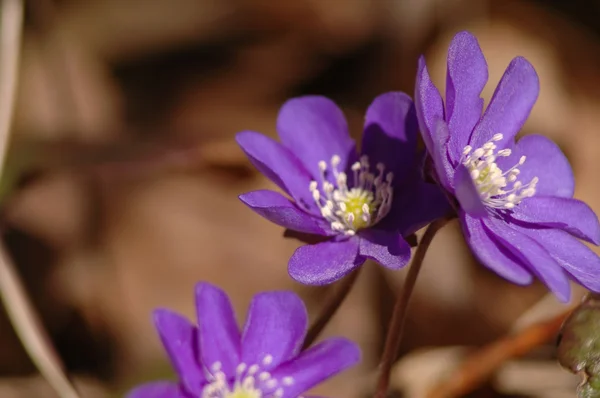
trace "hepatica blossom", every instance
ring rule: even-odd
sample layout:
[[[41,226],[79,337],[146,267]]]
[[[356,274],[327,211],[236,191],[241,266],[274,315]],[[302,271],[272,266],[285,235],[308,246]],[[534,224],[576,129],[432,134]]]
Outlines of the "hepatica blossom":
[[[143,385],[128,393],[127,398],[296,398],[320,382],[357,363],[360,358],[359,348],[353,343],[342,338],[331,338],[301,353],[300,349],[307,329],[307,314],[303,303],[295,293],[280,291],[260,293],[253,298],[243,331],[239,331],[230,301],[223,291],[208,283],[199,283],[196,288],[196,301],[198,316],[198,326],[194,325],[185,318],[168,310],[160,309],[154,312],[155,326],[179,378],[178,382],[160,381]]]
[[[256,132],[247,131],[237,134],[237,141],[255,167],[282,189],[290,198],[269,190],[260,190],[241,195],[240,199],[254,211],[273,222],[293,231],[322,237],[320,243],[302,246],[295,251],[289,262],[289,274],[301,283],[319,285],[333,282],[364,263],[366,259],[372,259],[389,268],[396,269],[405,265],[410,257],[410,247],[403,237],[410,234],[447,211],[447,202],[435,184],[427,184],[421,178],[422,157],[417,152],[418,125],[412,100],[403,93],[392,92],[377,97],[367,110],[361,152],[357,153],[356,144],[349,134],[347,123],[341,110],[329,99],[317,96],[309,96],[292,99],[284,104],[278,116],[277,129],[281,143]]]
[[[597,217],[586,204],[573,198],[574,180],[570,164],[556,144],[541,135],[528,135],[515,142],[515,137],[527,118],[538,96],[539,80],[533,66],[523,57],[512,59],[484,113],[480,94],[488,78],[487,64],[476,39],[470,33],[462,32],[455,36],[449,48],[445,104],[429,77],[423,57],[419,62],[415,99],[422,135],[434,164],[435,178],[458,201],[459,215],[468,244],[483,264],[507,279],[519,284],[529,284],[536,275],[564,302],[570,297],[569,278],[574,279],[591,290],[600,291],[600,259],[577,238],[598,244],[600,240],[600,228]]]

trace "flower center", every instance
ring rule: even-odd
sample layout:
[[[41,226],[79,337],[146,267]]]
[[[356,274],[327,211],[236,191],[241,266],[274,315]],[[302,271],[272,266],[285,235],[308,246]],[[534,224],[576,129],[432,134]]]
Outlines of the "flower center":
[[[245,363],[241,363],[237,366],[234,380],[229,380],[227,376],[222,370],[222,363],[216,362],[206,371],[208,384],[203,389],[201,398],[281,398],[284,394],[284,388],[293,384],[294,380],[290,377],[284,377],[280,380],[274,379],[268,371],[261,371],[260,365],[256,364],[248,365]],[[272,355],[266,355],[262,361],[262,365],[269,365],[273,360]]]
[[[244,390],[241,386],[237,386],[235,390],[232,392],[225,395],[226,398],[261,398],[261,394],[260,391],[248,391]]]
[[[499,133],[494,135],[491,140],[487,142],[480,148],[474,149],[468,145],[463,149],[463,155],[460,160],[468,169],[482,200],[487,207],[498,209],[512,209],[525,198],[533,196],[536,191],[536,186],[539,181],[538,177],[533,177],[526,185],[517,179],[520,172],[518,168],[525,163],[526,156],[521,156],[517,164],[505,171],[501,170],[495,161],[500,157],[507,157],[511,155],[511,149],[504,149],[496,151],[497,147],[495,143],[503,139],[503,135]]]
[[[329,222],[332,230],[350,236],[355,235],[357,230],[369,227],[377,223],[390,211],[393,194],[391,185],[393,178],[393,172],[385,173],[385,166],[381,163],[376,164],[377,175],[370,172],[368,156],[363,155],[360,160],[351,166],[354,187],[349,188],[346,173],[339,171],[338,167],[341,161],[340,156],[334,155],[330,160],[331,170],[335,184],[327,181],[328,166],[325,161],[319,161],[319,167],[321,174],[321,186],[320,190],[317,181],[312,181],[309,187],[315,202],[319,208],[322,216]]]

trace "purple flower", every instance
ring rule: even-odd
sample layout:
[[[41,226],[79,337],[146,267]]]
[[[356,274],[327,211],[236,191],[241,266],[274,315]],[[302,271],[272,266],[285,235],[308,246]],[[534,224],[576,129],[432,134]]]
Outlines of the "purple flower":
[[[251,302],[244,330],[240,333],[229,298],[222,290],[208,283],[199,283],[196,288],[196,302],[198,317],[198,326],[192,324],[185,318],[169,310],[161,309],[154,311],[154,322],[163,344],[179,377],[179,382],[162,381],[149,383],[136,388],[128,394],[127,398],[296,398],[320,382],[357,363],[360,359],[360,351],[354,343],[342,338],[331,338],[305,351],[300,353],[307,327],[307,314],[304,304],[295,293],[281,291],[258,293]]]
[[[539,90],[538,76],[530,63],[520,56],[511,61],[484,113],[480,94],[488,78],[487,64],[476,39],[469,33],[463,32],[456,35],[449,47],[445,104],[429,76],[423,58],[419,60],[415,100],[422,135],[434,164],[435,178],[457,201],[461,223],[468,243],[478,259],[486,266],[505,278],[517,284],[529,284],[536,275],[564,302],[570,297],[569,277],[592,290],[600,292],[600,258],[576,238],[597,244],[600,240],[600,226],[594,212],[584,203],[573,198],[574,180],[570,165],[557,145],[541,135],[529,135],[515,142],[515,137],[527,118],[538,96]]]
[[[282,189],[293,201],[274,191],[260,190],[241,195],[240,199],[257,213],[275,223],[298,233],[320,236],[321,242],[299,247],[289,261],[289,274],[296,280],[305,284],[321,285],[336,281],[371,258],[388,268],[397,269],[407,264],[410,257],[410,247],[404,238],[448,211],[447,202],[436,185],[422,181],[422,155],[417,152],[418,125],[412,100],[405,93],[391,92],[377,97],[367,110],[361,153],[357,154],[355,141],[349,135],[347,123],[341,110],[328,98],[317,96],[308,96],[288,100],[281,109],[276,123],[281,144],[257,132],[248,131],[237,134],[237,141],[256,168]]]

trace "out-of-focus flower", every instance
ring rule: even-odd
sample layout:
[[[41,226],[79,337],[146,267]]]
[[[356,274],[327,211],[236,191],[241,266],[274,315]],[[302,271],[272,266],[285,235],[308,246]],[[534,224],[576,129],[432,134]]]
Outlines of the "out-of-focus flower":
[[[519,57],[512,60],[499,83],[490,102],[482,116],[483,104],[480,94],[488,78],[487,65],[476,38],[466,31],[456,35],[449,47],[445,104],[429,76],[422,56],[419,62],[415,98],[417,113],[422,134],[433,163],[433,173],[439,184],[456,198],[461,222],[468,243],[479,260],[486,266],[516,284],[530,284],[534,275],[544,282],[562,301],[570,298],[569,277],[574,279],[591,290],[600,291],[600,258],[576,238],[597,244],[600,240],[600,226],[596,215],[586,204],[573,198],[574,178],[568,161],[557,145],[541,135],[529,135],[515,142],[515,137],[527,118],[538,96],[539,80],[534,68],[526,59]]]
[[[355,141],[350,137],[346,120],[341,110],[329,99],[318,96],[309,96],[292,99],[284,104],[279,114],[277,128],[281,143],[255,132],[246,131],[237,134],[237,141],[256,168],[281,188],[293,201],[274,191],[260,190],[241,195],[240,199],[253,210],[269,220],[290,230],[323,237],[321,242],[303,246],[297,249],[289,261],[289,274],[300,283],[319,285],[330,283],[342,277],[369,259],[373,259],[385,267],[397,269],[407,264],[410,257],[410,247],[404,238],[448,211],[448,204],[437,186],[424,182],[422,178],[422,155],[417,152],[418,125],[412,100],[404,93],[390,92],[376,98],[367,110],[361,153],[357,153]]]
[[[296,398],[322,381],[355,364],[360,361],[360,351],[354,343],[342,338],[331,338],[303,352],[300,351],[307,328],[307,314],[304,304],[295,293],[282,291],[266,292],[256,295],[251,302],[243,333],[238,328],[229,298],[222,290],[208,283],[199,283],[196,288],[196,301],[198,316],[198,327],[183,317],[166,309],[155,310],[154,322],[163,344],[179,377],[179,382],[162,381],[149,383],[136,388],[128,394],[127,398]]]

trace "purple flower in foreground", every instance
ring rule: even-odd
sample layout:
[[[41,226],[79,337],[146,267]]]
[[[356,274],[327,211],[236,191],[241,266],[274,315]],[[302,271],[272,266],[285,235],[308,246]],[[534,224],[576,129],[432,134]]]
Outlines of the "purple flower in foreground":
[[[367,110],[361,153],[357,154],[355,141],[350,137],[346,120],[341,110],[330,100],[324,97],[310,96],[291,99],[282,106],[277,121],[277,128],[281,144],[257,132],[248,131],[237,134],[237,141],[256,168],[282,189],[293,201],[274,191],[260,190],[241,195],[240,199],[253,210],[269,220],[290,230],[322,237],[322,242],[303,246],[296,250],[289,262],[289,274],[300,283],[319,285],[330,283],[342,277],[371,258],[388,268],[397,269],[407,264],[410,257],[410,247],[404,238],[448,211],[447,203],[438,187],[422,180],[422,154],[417,153],[418,125],[412,100],[405,93],[391,92],[377,97]]]
[[[179,382],[162,381],[145,384],[128,393],[127,398],[296,398],[320,382],[359,362],[360,352],[355,344],[345,339],[331,338],[305,351],[300,353],[307,327],[307,315],[305,307],[300,298],[292,292],[277,291],[257,294],[252,300],[243,333],[239,331],[231,304],[226,294],[218,288],[208,283],[199,283],[196,288],[196,302],[198,317],[198,326],[192,324],[185,318],[169,310],[159,309],[154,312],[154,321],[162,342],[179,377]]]
[[[505,278],[518,284],[530,284],[534,275],[540,279],[564,302],[570,297],[569,277],[574,279],[591,290],[600,291],[600,259],[576,237],[597,244],[600,240],[600,226],[594,212],[584,203],[573,198],[574,180],[570,164],[556,144],[541,135],[529,135],[515,142],[515,137],[527,118],[538,96],[539,90],[538,76],[530,63],[522,57],[514,58],[504,73],[486,110],[482,116],[483,104],[480,94],[488,78],[487,64],[476,39],[470,33],[462,32],[455,36],[449,48],[445,106],[438,91],[431,81],[422,57],[419,62],[415,99],[422,134],[435,167],[435,178],[460,204],[459,215],[468,244],[483,264]]]

